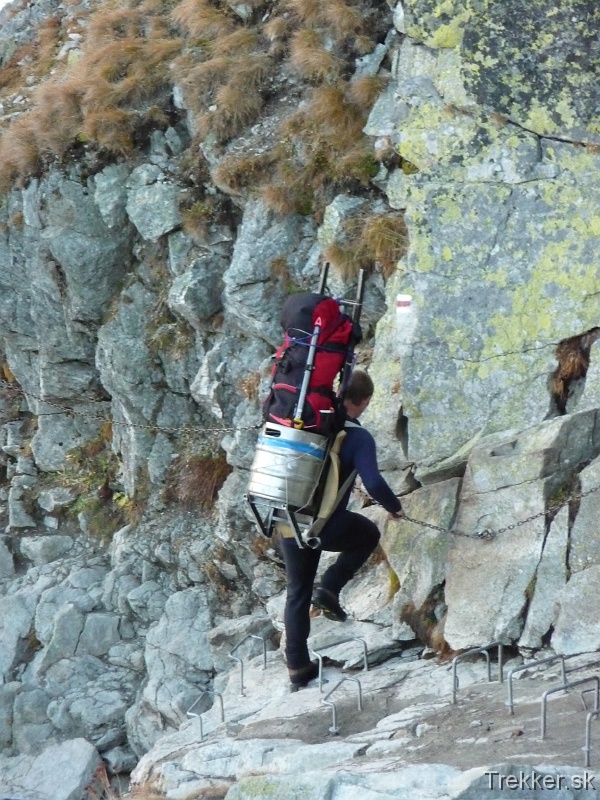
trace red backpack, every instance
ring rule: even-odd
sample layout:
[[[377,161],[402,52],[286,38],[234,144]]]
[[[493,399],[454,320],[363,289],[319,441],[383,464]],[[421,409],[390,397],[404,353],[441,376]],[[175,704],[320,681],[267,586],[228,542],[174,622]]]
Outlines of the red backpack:
[[[263,405],[263,414],[266,421],[290,427],[302,428],[311,432],[326,435],[336,428],[337,421],[336,395],[333,388],[336,377],[341,371],[346,361],[353,358],[353,347],[360,341],[361,333],[359,325],[340,309],[340,304],[334,299],[318,293],[301,293],[289,297],[282,307],[281,324],[285,332],[284,342],[276,353],[271,389]],[[320,327],[318,337],[305,401],[302,409],[296,409],[306,368],[310,345],[316,326]]]

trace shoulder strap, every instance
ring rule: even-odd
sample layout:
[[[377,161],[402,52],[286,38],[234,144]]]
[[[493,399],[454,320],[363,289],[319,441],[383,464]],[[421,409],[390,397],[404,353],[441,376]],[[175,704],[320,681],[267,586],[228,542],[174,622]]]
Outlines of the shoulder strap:
[[[343,441],[346,436],[346,431],[342,430],[336,435],[329,452],[329,467],[323,496],[317,516],[306,535],[317,536],[337,507],[348,490],[356,479],[357,471],[353,470],[340,487],[339,483],[341,471],[339,457],[339,452]],[[359,425],[347,421],[344,427],[360,427]]]

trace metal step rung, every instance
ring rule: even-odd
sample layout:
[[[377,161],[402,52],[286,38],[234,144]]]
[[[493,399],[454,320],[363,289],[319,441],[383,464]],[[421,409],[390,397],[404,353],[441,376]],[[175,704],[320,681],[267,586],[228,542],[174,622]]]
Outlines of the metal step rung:
[[[208,694],[219,698],[221,713],[221,721],[225,722],[224,707],[222,694],[214,690],[204,690],[196,700],[189,708],[185,714],[190,718],[198,718],[200,726],[200,741],[203,741],[203,722],[201,713],[193,713],[193,709],[197,705],[204,695]]]
[[[266,640],[264,637],[254,634],[248,634],[234,646],[234,648],[228,653],[228,657],[240,664],[240,696],[245,697],[243,677],[244,667],[243,660],[233,654],[244,642],[251,638],[262,641],[263,645],[263,670],[266,670],[267,666],[266,645]]]
[[[514,716],[514,704],[513,685],[512,680],[514,675],[524,670],[558,661],[561,661],[561,668],[563,684],[567,683],[565,664],[565,657],[562,655],[555,655],[536,661],[532,661],[522,665],[512,668],[508,674],[508,699],[507,704],[509,708],[509,714]]]
[[[590,764],[591,742],[591,721],[600,715],[600,709],[598,709],[588,713],[586,717],[585,732],[585,743],[583,749],[585,755],[584,758],[584,767],[589,768]]]
[[[457,667],[459,663],[472,655],[484,653],[487,663],[488,682],[491,682],[491,670],[489,650],[494,647],[498,647],[498,660],[499,682],[503,682],[503,642],[494,642],[485,646],[471,649],[460,654],[453,659],[452,664],[452,703],[456,705],[456,697],[459,686],[457,671]]]
[[[331,707],[333,716],[332,725],[329,729],[330,733],[337,734],[340,729],[337,724],[336,709],[335,704],[328,698],[345,682],[356,682],[358,689],[358,711],[363,711],[362,700],[362,688],[359,679],[345,676],[320,700],[322,704]]]
[[[546,727],[546,717],[547,699],[549,695],[590,682],[595,682],[595,706],[594,711],[600,711],[600,677],[596,675],[587,677],[552,688],[543,693],[541,703],[541,739],[545,739]]]
[[[318,651],[312,650],[310,654],[317,658],[319,666],[318,679],[319,689],[322,693],[323,679],[323,659],[322,652],[342,644],[354,641],[362,643],[363,649],[363,671],[368,671],[368,650],[366,642],[362,637],[351,637],[330,644],[323,647]]]

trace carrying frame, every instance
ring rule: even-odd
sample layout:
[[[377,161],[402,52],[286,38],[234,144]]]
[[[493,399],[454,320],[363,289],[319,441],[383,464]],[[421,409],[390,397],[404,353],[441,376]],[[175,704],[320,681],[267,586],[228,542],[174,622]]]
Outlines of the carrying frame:
[[[327,451],[319,477],[316,483],[310,507],[298,507],[285,502],[268,501],[270,499],[247,493],[246,499],[259,529],[265,537],[271,537],[275,524],[282,523],[289,526],[299,548],[317,548],[321,545],[318,537],[310,537],[307,541],[305,536],[313,524],[319,507],[321,492],[326,476],[324,472],[328,459],[329,450],[335,437],[329,436]],[[303,426],[302,414],[314,366],[320,327],[316,325],[311,336],[309,351],[297,404],[294,413],[294,428],[301,431]],[[354,325],[359,323],[363,304],[365,277],[365,271],[361,269],[358,276],[356,295],[354,300],[339,299],[338,303],[343,306]],[[354,363],[354,347],[348,350],[341,372],[337,400],[341,403],[350,380]],[[320,277],[318,293],[324,295],[328,293],[327,280],[329,272],[329,262],[323,265]],[[263,516],[259,510],[259,506],[268,507],[267,513]]]

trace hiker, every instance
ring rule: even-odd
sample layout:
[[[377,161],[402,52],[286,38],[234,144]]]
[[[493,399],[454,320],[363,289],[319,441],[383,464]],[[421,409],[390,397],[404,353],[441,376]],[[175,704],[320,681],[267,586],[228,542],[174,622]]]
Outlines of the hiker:
[[[347,616],[339,602],[339,593],[367,560],[378,544],[380,535],[376,524],[362,515],[346,510],[352,489],[351,485],[320,533],[321,546],[317,549],[299,548],[295,538],[281,537],[280,543],[286,569],[287,592],[284,619],[286,634],[286,660],[292,687],[303,687],[318,675],[318,664],[310,660],[307,644],[310,628],[309,614],[311,603],[322,611],[327,618],[343,622]],[[343,401],[347,420],[346,435],[340,450],[341,475],[340,486],[355,469],[370,496],[387,510],[393,519],[400,519],[403,515],[400,502],[380,473],[377,464],[375,443],[372,435],[357,422],[358,418],[368,406],[374,391],[374,384],[366,372],[354,370]],[[320,584],[313,586],[322,550],[341,553],[335,561],[324,573]]]

